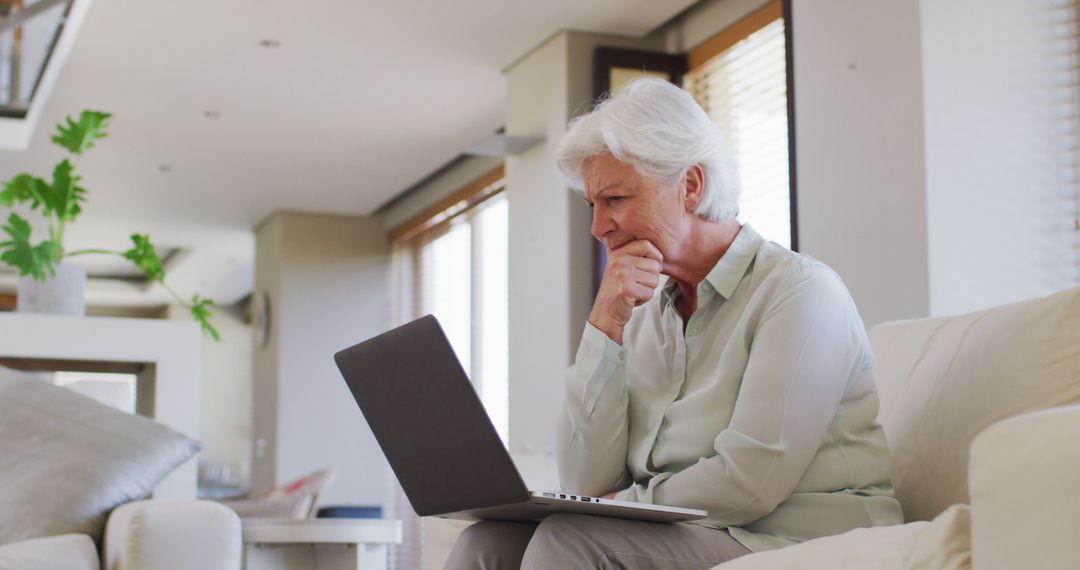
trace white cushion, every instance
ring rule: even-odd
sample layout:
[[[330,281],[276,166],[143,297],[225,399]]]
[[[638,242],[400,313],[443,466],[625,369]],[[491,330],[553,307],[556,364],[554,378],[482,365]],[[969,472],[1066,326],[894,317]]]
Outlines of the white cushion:
[[[1080,568],[1080,474],[1080,406],[1067,406],[1016,416],[993,425],[978,436],[971,449],[970,487],[971,495],[973,560],[980,570],[1028,568]]]
[[[962,316],[889,323],[871,328],[870,337],[875,355],[876,377],[881,403],[879,419],[885,430],[893,459],[892,480],[907,520],[929,520],[953,503],[968,503],[968,464],[970,443],[979,432],[999,420],[1021,413],[1080,402],[1080,287],[1040,299],[1007,305]]]
[[[69,534],[23,541],[0,546],[0,570],[99,570],[98,554],[94,544],[89,536],[81,534]]]
[[[954,505],[931,522],[923,521],[888,527],[861,528],[839,535],[815,539],[798,545],[748,555],[717,566],[715,570],[759,570],[770,569],[827,570],[966,570],[971,568],[970,534],[970,513],[965,505]]]
[[[240,520],[233,511],[216,502],[189,500],[150,500],[128,503],[114,510],[108,520],[103,551],[106,570],[240,570],[242,555],[242,534]]]

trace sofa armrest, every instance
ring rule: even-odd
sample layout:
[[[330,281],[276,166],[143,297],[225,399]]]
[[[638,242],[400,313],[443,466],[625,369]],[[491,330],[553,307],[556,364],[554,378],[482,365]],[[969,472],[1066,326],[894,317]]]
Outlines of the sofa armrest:
[[[241,565],[242,539],[240,520],[233,511],[215,502],[190,500],[148,500],[129,503],[115,509],[108,519],[102,549],[103,570],[188,570],[196,568],[203,570],[239,570]]]
[[[1015,416],[996,423],[982,431],[972,443],[969,474],[972,520],[972,558],[974,566],[984,570],[1023,568],[1074,568],[1080,558],[1080,543],[1077,539],[1077,531],[1080,527],[1080,495],[1077,491],[1080,471],[1080,404],[1047,409]]]
[[[45,537],[0,545],[0,569],[9,570],[27,569],[36,570],[99,570],[99,559],[97,549],[93,541],[87,534],[68,534]]]
[[[472,525],[472,521],[449,519],[430,516],[422,518],[423,534],[423,542],[422,565],[423,570],[439,570],[443,568],[458,538],[465,528]]]

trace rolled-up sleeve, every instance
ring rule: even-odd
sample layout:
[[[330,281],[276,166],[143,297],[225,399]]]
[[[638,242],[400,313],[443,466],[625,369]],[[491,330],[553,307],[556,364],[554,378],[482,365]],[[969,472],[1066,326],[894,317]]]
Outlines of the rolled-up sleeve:
[[[568,369],[565,384],[566,398],[558,424],[556,439],[556,455],[561,487],[566,490],[588,495],[602,495],[624,487],[631,481],[626,463],[627,454],[628,400],[625,378],[626,350],[589,323],[586,328],[573,365]]]
[[[715,454],[675,473],[660,473],[619,493],[618,499],[707,509],[711,518],[731,526],[742,526],[765,516],[790,496],[820,447],[847,388],[860,367],[871,366],[863,350],[863,327],[850,297],[837,275],[820,265],[807,265],[794,272],[765,308],[756,329],[730,423],[714,439]]]

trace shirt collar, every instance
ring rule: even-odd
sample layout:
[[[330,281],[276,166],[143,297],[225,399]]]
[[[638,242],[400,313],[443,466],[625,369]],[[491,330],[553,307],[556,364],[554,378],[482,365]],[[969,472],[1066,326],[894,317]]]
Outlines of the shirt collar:
[[[726,299],[730,299],[758,252],[765,239],[748,224],[743,224],[739,232],[727,250],[698,287],[706,284]],[[673,279],[669,277],[663,288],[660,303],[661,313],[672,303],[677,292],[677,285]]]

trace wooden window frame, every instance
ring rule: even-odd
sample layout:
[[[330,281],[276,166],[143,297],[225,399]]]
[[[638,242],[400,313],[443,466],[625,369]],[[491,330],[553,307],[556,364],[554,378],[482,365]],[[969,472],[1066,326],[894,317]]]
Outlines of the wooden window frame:
[[[685,57],[681,54],[671,54],[660,52],[619,48],[600,46],[595,49],[593,67],[593,88],[594,101],[599,101],[610,93],[611,88],[610,81],[612,68],[626,68],[635,69],[640,68],[644,71],[664,72],[670,76],[673,83],[681,86],[683,77],[687,70]]]
[[[388,236],[391,243],[406,243],[430,231],[437,231],[450,224],[457,218],[505,189],[505,167],[500,165],[417,215],[391,229]]]
[[[792,251],[799,251],[798,228],[797,186],[796,126],[795,117],[794,52],[793,47],[792,0],[772,0],[694,47],[686,54],[688,73],[695,71],[707,64],[709,60],[778,19],[784,19],[787,122],[788,126],[789,195],[790,223],[790,246]]]
[[[686,54],[688,70],[695,71],[705,65],[709,60],[778,19],[784,18],[784,10],[781,0],[772,0],[694,47]]]

